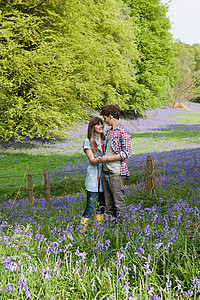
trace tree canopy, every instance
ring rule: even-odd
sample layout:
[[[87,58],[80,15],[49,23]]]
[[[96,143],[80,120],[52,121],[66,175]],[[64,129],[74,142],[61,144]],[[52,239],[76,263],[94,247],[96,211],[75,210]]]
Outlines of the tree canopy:
[[[179,101],[190,100],[196,99],[200,97],[200,44],[189,45],[179,41],[175,43],[177,51],[176,59],[178,74],[178,78],[176,82],[175,89],[175,101]]]
[[[139,111],[141,108],[152,107],[156,107],[160,105],[170,103],[173,98],[173,88],[177,73],[176,74],[175,55],[175,48],[170,30],[170,21],[166,15],[168,7],[162,4],[160,0],[153,0],[149,1],[143,0],[124,0],[130,7],[132,16],[136,17],[136,25],[138,25],[139,29],[137,36],[137,40],[138,50],[140,54],[140,58],[137,62],[136,67],[136,77],[137,87],[133,92],[131,106]]]
[[[123,0],[86,0],[82,1],[74,0],[45,0],[2,0],[0,6],[0,58],[0,136],[5,138],[25,136],[42,136],[61,135],[66,124],[85,117],[87,108],[98,108],[106,104],[118,104],[122,110],[129,110],[142,113],[146,107],[154,107],[162,104],[167,100],[171,101],[175,74],[174,46],[169,31],[170,26],[166,13],[167,8],[157,0]]]

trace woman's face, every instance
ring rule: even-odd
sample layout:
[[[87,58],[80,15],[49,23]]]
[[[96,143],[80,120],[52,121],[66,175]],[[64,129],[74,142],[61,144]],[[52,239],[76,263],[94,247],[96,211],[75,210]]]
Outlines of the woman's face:
[[[104,125],[99,122],[99,123],[94,126],[94,133],[101,134],[102,134],[104,129]]]

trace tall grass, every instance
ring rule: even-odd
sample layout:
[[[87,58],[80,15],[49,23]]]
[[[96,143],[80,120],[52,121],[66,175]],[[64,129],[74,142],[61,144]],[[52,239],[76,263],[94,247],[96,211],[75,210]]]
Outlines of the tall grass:
[[[27,201],[18,201],[12,209],[7,202],[1,215],[1,293],[1,299],[139,299],[189,299],[190,295],[198,300],[200,289],[199,270],[199,230],[200,212],[198,208],[199,189],[187,193],[187,200],[171,197],[161,193],[157,195],[150,196],[140,192],[140,197],[144,199],[136,205],[134,201],[136,195],[130,190],[127,199],[127,207],[123,222],[117,223],[106,215],[103,224],[96,223],[91,219],[87,232],[81,234],[79,220],[85,204],[84,195],[73,198],[53,199],[51,211],[45,211],[44,201],[37,201],[31,210]]]

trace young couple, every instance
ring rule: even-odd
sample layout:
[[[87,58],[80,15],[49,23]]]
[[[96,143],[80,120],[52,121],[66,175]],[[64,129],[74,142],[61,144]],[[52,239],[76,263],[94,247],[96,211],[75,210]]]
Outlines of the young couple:
[[[100,112],[104,120],[111,128],[106,133],[105,138],[103,133],[104,127],[102,118],[96,117],[91,119],[88,125],[88,132],[87,137],[84,141],[83,145],[83,149],[87,156],[90,163],[87,169],[87,172],[85,184],[87,192],[87,204],[81,219],[82,231],[83,233],[86,229],[89,221],[89,219],[96,208],[95,220],[99,221],[103,220],[105,208],[108,215],[116,218],[118,214],[123,216],[125,207],[124,192],[124,179],[129,176],[129,173],[127,165],[127,161],[132,153],[132,140],[131,135],[125,127],[119,122],[120,111],[119,107],[114,105],[106,105]]]

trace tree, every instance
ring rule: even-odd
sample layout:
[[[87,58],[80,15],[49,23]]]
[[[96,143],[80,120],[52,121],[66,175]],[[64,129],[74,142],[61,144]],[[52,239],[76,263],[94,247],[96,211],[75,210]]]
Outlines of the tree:
[[[200,44],[189,45],[181,42],[176,43],[177,52],[176,61],[179,74],[178,80],[176,81],[175,92],[175,102],[187,100],[192,100],[197,99],[200,95]]]
[[[45,1],[33,0],[11,0],[1,2],[0,6],[1,12],[0,59],[0,136],[8,139],[13,136],[17,138],[24,135],[32,137],[36,135],[41,136],[61,135],[66,124],[82,118],[86,114],[85,109],[91,107],[99,107],[104,104],[110,102],[117,104],[121,107],[128,108],[127,103],[134,85],[134,79],[132,75],[134,62],[138,54],[134,40],[137,28],[132,17],[127,14],[126,7],[122,2],[113,0],[86,1],[70,0]],[[132,74],[130,70],[130,64],[132,64]]]
[[[161,105],[170,103],[173,98],[173,93],[174,83],[176,78],[175,49],[171,33],[169,32],[170,26],[170,22],[166,14],[168,6],[160,3],[160,0],[125,0],[131,10],[131,16],[134,16],[139,29],[137,36],[137,41],[140,58],[137,62],[136,67],[136,74],[135,74],[137,83],[133,91],[129,106],[138,112],[147,107],[156,107]]]

